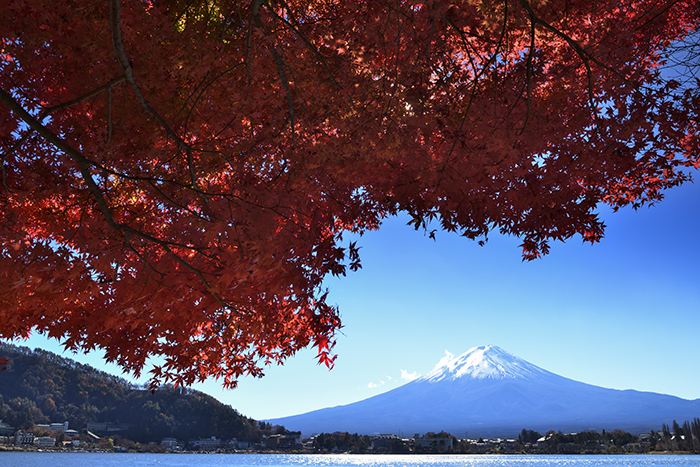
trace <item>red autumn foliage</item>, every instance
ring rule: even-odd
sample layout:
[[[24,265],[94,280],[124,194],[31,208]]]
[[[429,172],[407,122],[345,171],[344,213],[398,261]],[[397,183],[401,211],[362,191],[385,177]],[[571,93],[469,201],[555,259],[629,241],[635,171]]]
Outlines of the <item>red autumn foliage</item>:
[[[604,235],[594,209],[601,201],[616,208],[661,200],[662,190],[685,181],[684,167],[698,167],[698,88],[661,72],[665,51],[696,31],[700,14],[697,0],[459,0],[455,1],[203,0],[161,0],[59,1],[7,0],[0,16],[0,144],[2,172],[0,191],[0,337],[13,338],[38,330],[63,340],[70,350],[103,349],[109,359],[138,374],[149,356],[162,355],[164,363],[153,371],[153,381],[186,384],[215,375],[231,386],[241,374],[260,375],[263,364],[282,361],[303,347],[316,346],[322,363],[332,365],[333,333],[341,326],[337,310],[327,304],[322,278],[360,267],[357,246],[343,247],[342,233],[377,229],[384,217],[407,211],[417,228],[437,220],[443,228],[482,241],[490,230],[521,237],[525,260],[548,252],[548,242],[578,235],[594,243]]]

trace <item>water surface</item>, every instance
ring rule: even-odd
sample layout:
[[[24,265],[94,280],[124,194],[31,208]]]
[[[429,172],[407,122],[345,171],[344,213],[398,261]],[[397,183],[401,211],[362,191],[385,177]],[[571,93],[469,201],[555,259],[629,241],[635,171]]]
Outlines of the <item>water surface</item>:
[[[7,467],[152,467],[310,467],[314,466],[327,467],[509,467],[669,467],[700,466],[700,456],[674,455],[502,455],[321,455],[281,454],[277,455],[259,454],[168,454],[126,453],[67,453],[45,452],[1,452],[0,457],[0,467]]]

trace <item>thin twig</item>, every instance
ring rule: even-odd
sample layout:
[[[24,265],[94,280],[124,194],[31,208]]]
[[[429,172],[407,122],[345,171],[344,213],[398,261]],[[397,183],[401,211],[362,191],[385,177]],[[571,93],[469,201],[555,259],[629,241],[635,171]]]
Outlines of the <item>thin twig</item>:
[[[292,93],[290,85],[284,69],[284,62],[274,46],[270,46],[270,51],[273,57],[277,67],[279,76],[286,93],[286,99],[289,110],[291,127],[292,137],[292,148],[295,148],[295,128],[296,114],[294,109]]]
[[[109,91],[114,86],[126,80],[126,77],[122,75],[95,89],[83,95],[64,103],[47,108],[41,112],[39,119],[40,121],[48,115],[52,113],[72,106],[82,102],[106,90]]]
[[[108,91],[108,104],[107,113],[108,133],[108,137],[106,145],[109,146],[111,141],[112,133],[111,111],[112,99],[111,88],[109,88]]]

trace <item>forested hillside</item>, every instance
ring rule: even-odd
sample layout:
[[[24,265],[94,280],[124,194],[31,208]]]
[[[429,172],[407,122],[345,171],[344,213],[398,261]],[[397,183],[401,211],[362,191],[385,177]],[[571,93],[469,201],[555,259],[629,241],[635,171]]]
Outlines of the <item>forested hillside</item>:
[[[203,393],[189,389],[159,388],[154,392],[88,366],[40,349],[31,349],[0,343],[0,357],[7,357],[6,370],[0,372],[0,420],[17,428],[31,429],[35,424],[69,421],[70,428],[80,431],[89,421],[131,424],[131,429],[117,433],[125,438],[140,442],[156,441],[169,436],[181,439],[216,436],[223,439],[236,438],[240,440],[258,441],[263,434],[271,434],[272,427],[241,415],[234,409]]]

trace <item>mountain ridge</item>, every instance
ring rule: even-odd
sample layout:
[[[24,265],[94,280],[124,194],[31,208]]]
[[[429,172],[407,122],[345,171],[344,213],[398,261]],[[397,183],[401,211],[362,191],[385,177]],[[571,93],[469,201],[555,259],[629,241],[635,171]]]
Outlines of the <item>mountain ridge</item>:
[[[276,433],[272,427],[240,414],[237,410],[202,392],[187,388],[162,387],[153,391],[92,367],[41,349],[33,349],[0,342],[0,356],[7,359],[5,371],[0,372],[0,420],[15,428],[31,430],[35,424],[68,421],[71,428],[78,430],[85,428],[88,422],[108,422],[131,427],[116,434],[121,437],[143,443],[158,442],[165,437],[174,437],[182,440],[215,436],[257,442],[263,434],[268,435]]]
[[[608,389],[569,379],[538,367],[495,346],[480,346],[439,364],[430,372],[402,386],[361,401],[266,421],[306,433],[344,431],[366,434],[378,433],[414,433],[444,430],[455,434],[467,432],[475,436],[513,436],[523,429],[577,431],[592,429],[658,430],[662,424],[675,419],[691,419],[700,414],[700,400],[687,400],[673,396],[641,391]]]

